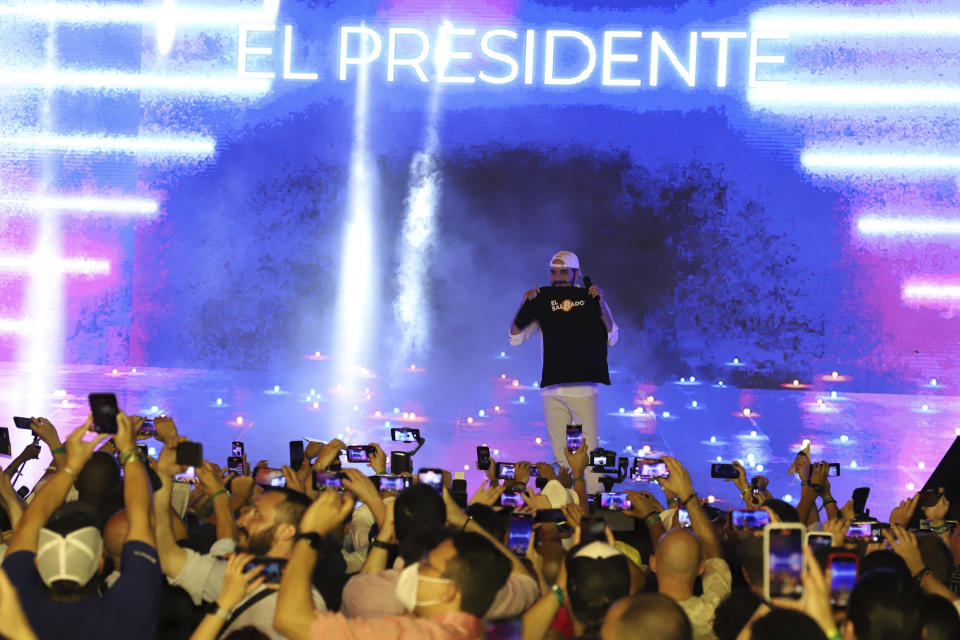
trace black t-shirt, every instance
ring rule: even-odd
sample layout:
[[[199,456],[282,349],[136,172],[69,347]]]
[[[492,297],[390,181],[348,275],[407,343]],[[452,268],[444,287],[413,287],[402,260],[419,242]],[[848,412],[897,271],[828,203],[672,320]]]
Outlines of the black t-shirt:
[[[536,319],[543,337],[543,362],[541,387],[564,383],[595,383],[610,384],[607,362],[607,330],[601,318],[599,303],[588,295],[586,289],[578,287],[541,287],[537,297],[523,303],[513,322],[519,329],[523,329]]]
[[[127,640],[151,640],[154,635],[160,608],[162,583],[158,557],[154,548],[142,542],[132,541],[125,544],[122,551],[122,570],[120,578],[104,595],[71,602],[56,602],[49,597],[34,563],[35,553],[28,551],[18,551],[6,557],[2,565],[16,589],[27,617],[39,640],[100,640],[106,638],[123,638]]]

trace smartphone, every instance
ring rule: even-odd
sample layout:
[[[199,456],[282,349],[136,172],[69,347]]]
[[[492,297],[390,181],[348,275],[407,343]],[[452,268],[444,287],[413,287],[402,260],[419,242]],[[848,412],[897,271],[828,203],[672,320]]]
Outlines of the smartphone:
[[[871,522],[870,538],[872,542],[884,542],[885,538],[883,534],[883,531],[890,528],[889,523]]]
[[[147,445],[141,444],[136,445],[136,446],[139,451],[142,455],[143,459],[145,460],[149,457]]]
[[[936,490],[930,489],[922,492],[918,500],[917,507],[931,507],[935,505],[943,494]]]
[[[840,475],[840,463],[828,463],[828,477],[836,477]]]
[[[856,539],[863,540],[872,538],[872,522],[853,522],[849,527],[845,535],[845,538],[850,539]]]
[[[620,511],[629,510],[632,506],[626,493],[624,492],[605,492],[600,494],[601,498],[601,507],[605,509],[616,510]]]
[[[810,547],[815,551],[822,548],[831,548],[833,545],[833,535],[830,533],[808,531],[806,535],[805,544]]]
[[[369,462],[369,457],[372,447],[365,445],[351,445],[346,448],[347,456],[347,461],[351,463],[362,463]]]
[[[729,529],[736,531],[761,530],[770,523],[770,514],[765,510],[756,510],[734,509],[729,512]]]
[[[412,463],[412,459],[408,452],[402,451],[392,451],[390,457],[390,469],[393,474],[412,473],[413,469]]]
[[[581,519],[580,527],[581,529],[581,543],[586,543],[596,541],[606,542],[606,537],[605,533],[606,523],[605,519],[599,516],[586,516]]]
[[[232,456],[243,458],[245,452],[244,447],[244,443],[241,441],[232,441]]]
[[[532,533],[533,519],[527,514],[512,514],[510,517],[507,542],[507,545],[511,552],[521,557],[525,555],[531,538]]]
[[[763,530],[764,562],[764,595],[767,600],[776,597],[799,599],[803,594],[802,576],[804,569],[803,545],[805,532],[805,527],[798,523],[778,523],[766,525]]]
[[[185,472],[175,475],[174,480],[178,482],[193,484],[197,483],[196,473],[194,467],[189,467]]]
[[[304,444],[302,440],[289,441],[289,451],[290,467],[295,471],[300,469],[304,461]]]
[[[176,463],[179,465],[198,467],[202,466],[203,461],[202,450],[202,444],[197,442],[186,441],[178,444],[176,450]]]
[[[661,459],[636,458],[634,462],[633,473],[633,478],[637,480],[651,482],[658,478],[665,478],[669,477],[669,470],[666,463]]]
[[[590,460],[590,464],[596,472],[602,469],[616,466],[616,456],[610,452],[604,451],[599,453],[591,453]]]
[[[11,456],[11,443],[8,428],[0,427],[0,455],[7,456]]]
[[[538,509],[535,514],[534,519],[534,523],[548,523],[561,524],[566,522],[566,518],[561,509],[551,509]]]
[[[117,423],[116,419],[119,410],[115,394],[111,393],[93,393],[89,395],[89,402],[93,419],[93,425],[92,430],[98,433],[117,433]]]
[[[581,446],[583,441],[582,434],[582,425],[567,425],[566,429],[567,447],[568,452],[573,453]]]
[[[502,507],[518,508],[524,505],[523,497],[521,493],[513,491],[504,491],[499,498],[498,504]]]
[[[23,417],[18,417],[14,416],[13,419],[15,427],[20,429],[31,430],[31,418]]]
[[[442,494],[443,484],[443,470],[438,468],[421,468],[418,473],[418,482],[430,486],[436,490],[437,492]]]
[[[497,477],[500,479],[514,479],[516,476],[516,463],[507,463],[497,462]]]
[[[419,442],[420,438],[420,433],[419,429],[407,427],[393,427],[391,430],[391,434],[392,440],[396,442],[413,443]]]
[[[739,478],[739,472],[733,464],[723,463],[713,463],[711,466],[711,478],[734,479]]]
[[[466,480],[462,477],[455,477],[452,481],[450,490],[450,494],[453,499],[462,509],[466,509],[468,505],[467,485]],[[456,476],[463,476],[463,472],[456,472]]]
[[[488,470],[491,463],[489,446],[476,446],[477,456],[477,469],[483,471]]]
[[[677,521],[680,526],[685,527],[690,527],[691,525],[689,514],[687,510],[683,508],[679,508],[677,511]]]
[[[848,606],[851,593],[858,577],[859,563],[859,558],[856,553],[846,552],[833,552],[828,555],[828,569],[830,577],[830,604],[836,608],[843,609]]]
[[[854,490],[852,496],[854,514],[856,516],[868,514],[865,505],[870,492],[870,487],[862,487]]]
[[[265,488],[274,487],[285,487],[286,479],[281,469],[273,469],[266,467],[260,467],[256,469],[255,479],[255,483]]]
[[[387,491],[400,492],[404,490],[408,484],[406,481],[410,479],[397,475],[383,475],[379,476],[376,476],[378,484],[379,491],[383,492]]]
[[[154,421],[152,418],[146,418],[139,428],[138,433],[140,435],[152,436],[154,437],[158,435],[156,429]]]
[[[241,456],[230,456],[227,460],[227,468],[228,472],[234,473],[238,476],[243,476],[243,462]]]
[[[265,577],[264,584],[280,584],[287,561],[285,558],[265,557],[260,556],[246,564],[244,568],[245,573],[257,567],[262,567],[261,572],[257,575]]]
[[[335,488],[339,489],[342,488],[342,480],[343,476],[340,472],[320,470],[313,473],[313,483],[314,489]]]

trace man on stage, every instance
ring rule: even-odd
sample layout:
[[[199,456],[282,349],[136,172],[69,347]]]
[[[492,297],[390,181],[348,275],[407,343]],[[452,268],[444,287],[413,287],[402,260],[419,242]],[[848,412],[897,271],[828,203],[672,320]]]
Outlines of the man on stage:
[[[519,346],[539,330],[541,334],[543,368],[540,386],[545,418],[556,462],[565,465],[566,429],[567,424],[581,424],[583,437],[590,451],[598,447],[598,384],[610,384],[607,362],[607,347],[616,344],[619,332],[601,290],[587,281],[588,288],[578,285],[582,281],[578,257],[570,251],[560,251],[553,256],[549,263],[551,286],[532,289],[527,292],[510,328],[509,337],[512,346]],[[600,487],[593,476],[587,489],[594,492]]]

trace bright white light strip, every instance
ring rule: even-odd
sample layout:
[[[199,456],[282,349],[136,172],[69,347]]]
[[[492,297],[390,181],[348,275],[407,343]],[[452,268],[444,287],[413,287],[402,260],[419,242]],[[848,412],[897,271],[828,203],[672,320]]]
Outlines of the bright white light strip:
[[[951,172],[960,171],[960,156],[952,155],[868,152],[803,151],[801,158],[801,162],[805,168],[815,172],[828,173],[852,173],[900,171]]]
[[[908,235],[919,236],[960,235],[960,219],[953,219],[914,217],[885,218],[873,216],[865,216],[857,219],[857,228],[860,233],[866,235],[895,236]]]
[[[42,195],[23,194],[8,198],[0,198],[0,209],[9,208],[23,209],[33,211],[64,211],[126,214],[146,216],[155,215],[159,209],[158,203],[152,200],[144,199],[122,198],[46,196]]]
[[[147,7],[126,4],[72,3],[37,3],[0,6],[0,16],[14,16],[47,22],[78,23],[148,24],[162,22],[174,22],[179,25],[216,26],[231,26],[241,23],[273,23],[279,2],[267,1],[261,9],[225,9],[214,6],[169,9],[161,6]]]
[[[751,30],[756,31],[784,31],[792,34],[863,36],[924,35],[937,35],[960,34],[960,18],[941,14],[932,15],[892,14],[838,14],[832,13],[829,6],[824,6],[823,10],[813,14],[808,11],[794,12],[765,11],[751,17]]]
[[[35,275],[39,273],[44,274],[93,275],[106,275],[110,273],[110,261],[88,258],[58,258],[48,259],[32,256],[0,256],[0,272]]]
[[[901,295],[904,300],[923,302],[947,302],[960,301],[960,284],[947,284],[925,283],[918,282],[904,285]]]
[[[762,105],[835,106],[861,105],[866,107],[889,106],[941,105],[960,104],[960,86],[890,85],[841,85],[799,86],[793,85],[786,87],[769,87],[751,88],[748,92],[748,102]]]
[[[18,334],[25,333],[27,329],[27,324],[24,320],[19,320],[0,318],[0,334]]]
[[[265,79],[226,77],[143,75],[104,71],[79,72],[75,71],[53,71],[42,69],[24,71],[0,70],[0,87],[29,88],[27,87],[76,89],[127,90],[131,91],[148,90],[173,92],[252,95],[263,94],[270,90],[270,81]]]
[[[214,154],[215,142],[212,138],[162,138],[140,137],[110,137],[94,135],[64,136],[45,134],[39,134],[31,136],[0,137],[0,151],[56,151],[90,153],[118,153],[160,156],[189,156],[204,157]]]

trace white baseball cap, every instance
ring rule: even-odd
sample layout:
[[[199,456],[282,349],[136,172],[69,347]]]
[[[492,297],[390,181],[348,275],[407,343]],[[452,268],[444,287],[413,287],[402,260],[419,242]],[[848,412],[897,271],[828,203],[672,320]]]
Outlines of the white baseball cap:
[[[74,582],[81,586],[86,585],[98,569],[103,549],[102,536],[94,526],[87,526],[63,535],[43,527],[39,533],[37,557],[37,569],[43,582],[48,586],[57,581],[64,580]]]
[[[578,257],[573,252],[567,251],[559,251],[550,259],[549,267],[560,269],[566,268],[571,269],[579,269],[580,267]]]

